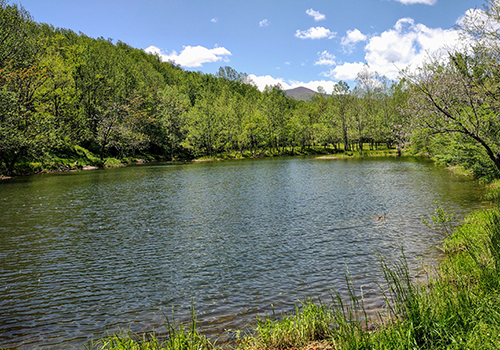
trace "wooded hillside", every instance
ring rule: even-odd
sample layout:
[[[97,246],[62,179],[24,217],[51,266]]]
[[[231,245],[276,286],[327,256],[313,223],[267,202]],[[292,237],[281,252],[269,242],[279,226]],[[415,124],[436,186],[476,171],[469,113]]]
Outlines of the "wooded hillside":
[[[495,162],[499,149],[497,106],[498,67],[496,55],[478,40],[474,54],[452,54],[446,62],[431,63],[416,74],[395,82],[380,76],[367,66],[359,74],[354,88],[340,81],[331,95],[317,94],[308,101],[298,101],[288,97],[280,86],[269,86],[261,93],[245,74],[228,67],[221,67],[216,75],[187,71],[174,63],[160,61],[160,57],[129,46],[123,42],[77,34],[70,30],[34,22],[27,11],[19,5],[0,0],[0,173],[6,175],[56,169],[62,166],[78,166],[77,162],[70,164],[62,160],[84,158],[98,166],[104,166],[111,156],[117,160],[142,154],[164,159],[187,159],[228,155],[251,156],[266,152],[277,154],[295,154],[318,146],[332,152],[357,150],[362,155],[367,147],[374,148],[381,144],[400,150],[412,142],[414,152],[424,151],[448,163],[463,163],[481,176],[498,173]]]

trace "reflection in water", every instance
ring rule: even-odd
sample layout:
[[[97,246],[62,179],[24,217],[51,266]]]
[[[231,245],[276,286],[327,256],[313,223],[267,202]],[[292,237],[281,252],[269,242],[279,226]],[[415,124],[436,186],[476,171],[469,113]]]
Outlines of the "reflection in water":
[[[477,206],[481,190],[475,183],[457,178],[448,172],[419,159],[368,159],[324,160],[293,158],[175,165],[156,164],[106,170],[27,177],[0,183],[0,289],[0,347],[59,347],[76,346],[122,327],[137,332],[161,329],[172,309],[180,320],[187,319],[192,300],[205,330],[213,334],[229,328],[242,328],[273,307],[277,312],[291,309],[300,300],[311,297],[328,301],[332,287],[345,294],[344,274],[347,265],[357,288],[362,287],[370,309],[382,307],[376,284],[382,280],[376,253],[391,257],[398,256],[402,245],[407,256],[432,261],[439,256],[435,248],[443,236],[421,224],[421,216],[432,214],[434,199],[458,218]]]

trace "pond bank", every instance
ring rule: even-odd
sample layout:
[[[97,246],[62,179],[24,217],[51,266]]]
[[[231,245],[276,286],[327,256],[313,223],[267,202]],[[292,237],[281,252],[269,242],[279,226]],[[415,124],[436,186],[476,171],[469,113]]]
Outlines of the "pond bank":
[[[329,159],[352,158],[398,156],[396,150],[389,149],[371,150],[365,151],[363,155],[351,151],[345,152],[330,153],[333,149],[319,147],[297,151],[299,150],[292,151],[288,150],[280,151],[244,152],[243,155],[238,152],[219,155],[213,157],[185,158],[166,159],[162,156],[148,155],[141,155],[120,159],[111,157],[105,158],[103,162],[96,156],[89,151],[84,149],[78,149],[78,157],[68,158],[61,158],[55,157],[49,161],[43,162],[26,162],[17,164],[14,175],[10,176],[0,174],[0,180],[8,180],[18,176],[26,176],[38,174],[66,172],[85,170],[95,170],[105,168],[112,168],[154,162],[211,162],[231,160],[257,159],[262,158],[285,157],[316,156],[319,159]],[[409,154],[403,152],[403,157]]]

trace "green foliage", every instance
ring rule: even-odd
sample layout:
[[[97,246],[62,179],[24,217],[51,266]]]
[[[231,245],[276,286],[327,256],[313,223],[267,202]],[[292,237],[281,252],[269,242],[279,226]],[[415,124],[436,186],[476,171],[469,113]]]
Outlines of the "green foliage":
[[[437,227],[439,230],[443,231],[446,235],[450,234],[452,229],[450,225],[453,219],[453,214],[447,214],[443,208],[439,205],[437,201],[434,201],[435,206],[434,210],[436,214],[431,216],[432,223],[428,221],[425,217],[422,217],[422,222],[427,226],[431,228]]]
[[[33,57],[34,45],[34,38],[32,34],[34,27],[29,14],[22,6],[15,4],[9,5],[7,0],[0,0],[0,68],[2,68],[7,64],[12,63],[17,67],[27,63]]]
[[[77,146],[87,149],[100,159],[95,164],[110,165],[106,158],[126,159],[137,155],[153,154],[163,159],[206,157],[215,158],[236,154],[249,156],[310,154],[322,146],[324,152],[337,153],[343,151],[364,155],[379,149],[383,144],[387,149],[396,148],[398,155],[413,141],[412,152],[427,152],[441,162],[453,165],[458,164],[470,170],[475,176],[489,181],[500,176],[494,155],[498,150],[498,132],[496,88],[498,74],[488,75],[496,69],[490,50],[477,44],[473,55],[453,54],[447,65],[439,64],[426,66],[421,76],[409,77],[394,83],[365,67],[358,77],[356,86],[353,90],[344,82],[339,82],[331,95],[317,94],[311,101],[296,101],[289,98],[279,85],[266,87],[264,92],[258,91],[245,73],[240,73],[230,67],[221,67],[216,75],[185,71],[177,65],[161,61],[160,57],[129,46],[122,42],[88,37],[68,30],[33,22],[28,12],[20,6],[0,0],[0,173],[15,174],[17,163],[42,163],[42,168],[57,168],[55,162],[66,158],[67,152]],[[440,115],[427,103],[424,82],[434,84],[434,92],[445,98],[456,96],[447,106],[451,119],[435,118]],[[453,118],[462,124],[461,136],[454,135],[457,128],[449,129]],[[492,14],[498,5],[490,4]]]
[[[337,152],[341,149],[350,150],[354,141],[361,147],[368,139],[371,147],[383,143],[391,144],[388,124],[376,122],[378,115],[362,114],[366,121],[362,134],[355,132],[354,118],[360,105],[366,102],[363,97],[353,98],[346,83],[339,83],[339,89],[332,96],[320,95],[308,102],[299,102],[288,98],[280,86],[270,86],[260,93],[244,73],[239,73],[230,67],[221,67],[216,75],[184,71],[179,66],[161,61],[159,57],[131,47],[120,41],[116,43],[102,38],[94,39],[71,31],[33,22],[25,9],[0,0],[0,91],[0,173],[12,174],[22,168],[15,165],[23,163],[23,171],[30,171],[26,164],[39,162],[41,169],[67,168],[69,161],[75,162],[74,147],[81,147],[98,156],[98,160],[87,157],[95,166],[111,165],[112,158],[125,160],[138,154],[154,154],[164,159],[203,157],[268,156],[316,153],[319,146],[326,152]],[[378,90],[370,96],[370,106],[387,105],[389,91]]]
[[[500,200],[500,180],[496,180],[488,184],[486,193],[485,194],[484,199],[487,200],[492,201],[496,201]]]
[[[157,100],[155,118],[149,120],[145,127],[145,131],[149,137],[150,143],[150,147],[154,148],[157,152],[164,154],[169,154],[172,160],[175,155],[182,154],[183,150],[181,144],[185,139],[187,114],[190,106],[188,97],[180,92],[176,87],[167,86],[163,89],[158,90],[157,95]]]
[[[449,166],[459,165],[470,172],[476,178],[484,182],[489,182],[500,177],[500,172],[481,146],[462,135],[454,134],[449,135],[435,135],[425,140],[417,140],[414,146],[417,151],[425,152],[431,155],[439,164],[443,164]]]

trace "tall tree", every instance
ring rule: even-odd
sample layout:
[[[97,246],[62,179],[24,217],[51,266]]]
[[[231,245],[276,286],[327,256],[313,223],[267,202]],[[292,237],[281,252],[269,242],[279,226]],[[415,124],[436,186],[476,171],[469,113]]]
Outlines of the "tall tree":
[[[37,110],[37,93],[48,77],[46,68],[41,65],[37,55],[39,47],[37,40],[38,28],[29,15],[23,8],[16,5],[8,5],[6,1],[0,1],[0,156],[0,165],[5,173],[12,174],[16,163],[21,159],[26,157],[32,159],[46,152],[53,138],[48,136],[52,128],[50,124],[51,116]]]
[[[332,94],[334,114],[337,116],[338,120],[336,124],[340,132],[345,151],[350,151],[350,138],[349,133],[351,122],[350,109],[353,103],[353,98],[349,91],[350,89],[349,85],[343,81],[339,81],[334,87]]]
[[[374,135],[369,135],[369,131],[373,131],[374,123],[378,112],[377,109],[379,106],[377,103],[377,92],[381,85],[378,73],[370,70],[370,68],[366,65],[358,74],[356,79],[357,85],[354,92],[356,96],[354,107],[354,111],[355,127],[357,134],[359,153],[363,155],[363,144],[365,140],[369,138],[372,139]]]
[[[162,153],[168,154],[171,160],[176,155],[182,153],[181,144],[184,140],[186,136],[186,120],[190,105],[188,97],[180,92],[176,87],[167,86],[158,91],[158,99],[153,118],[150,120],[146,129],[152,144]]]
[[[15,4],[11,5],[5,0],[0,0],[0,68],[12,61],[18,64],[27,63],[32,59],[35,50],[34,43],[35,39],[33,34],[34,24],[30,15],[22,6]]]

